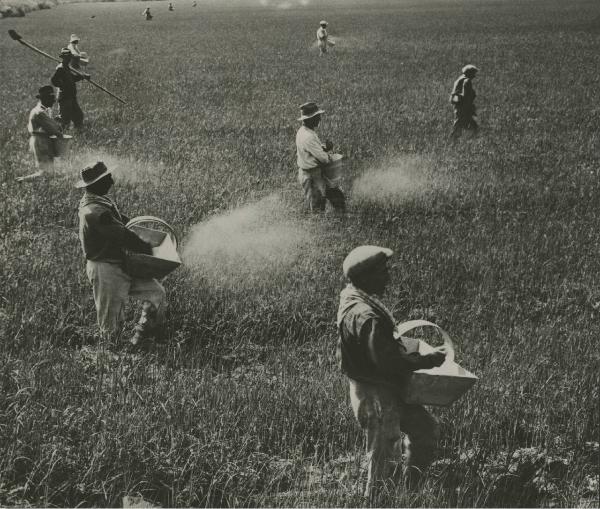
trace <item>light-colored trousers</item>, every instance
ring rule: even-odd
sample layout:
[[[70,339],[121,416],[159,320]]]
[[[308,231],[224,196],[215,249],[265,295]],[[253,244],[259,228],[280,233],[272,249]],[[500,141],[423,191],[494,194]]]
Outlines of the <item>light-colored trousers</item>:
[[[38,135],[31,135],[29,142],[29,147],[34,156],[36,167],[43,170],[52,168],[54,160],[54,148],[52,142],[49,137]]]
[[[383,489],[393,489],[400,479],[402,472],[400,465],[402,458],[402,435],[404,432],[405,478],[408,489],[416,488],[423,472],[433,460],[435,450],[439,436],[439,429],[436,421],[423,406],[404,404],[399,396],[398,390],[392,387],[361,382],[350,379],[350,398],[354,414],[360,426],[366,433],[366,452],[368,456],[368,477],[365,492],[365,497],[373,497]]]
[[[88,278],[93,288],[93,293],[97,316],[98,325],[103,333],[117,333],[122,325],[124,308],[129,298],[133,298],[142,301],[150,301],[157,309],[156,323],[161,324],[164,318],[166,292],[163,286],[155,279],[134,279],[125,272],[122,264],[88,260],[86,270]]]

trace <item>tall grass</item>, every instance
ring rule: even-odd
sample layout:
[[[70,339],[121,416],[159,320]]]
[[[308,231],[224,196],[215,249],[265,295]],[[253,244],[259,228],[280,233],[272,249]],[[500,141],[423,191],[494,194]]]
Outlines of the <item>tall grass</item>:
[[[0,43],[9,73],[0,110],[2,143],[0,181],[4,205],[0,220],[0,444],[0,504],[119,506],[122,495],[136,494],[168,506],[360,506],[363,477],[362,437],[349,410],[346,385],[334,362],[336,297],[343,284],[340,265],[347,251],[361,243],[383,244],[395,250],[394,284],[386,297],[399,319],[424,318],[436,321],[455,337],[458,361],[481,378],[473,390],[450,408],[433,410],[443,426],[439,455],[420,494],[388,493],[376,503],[383,506],[594,506],[598,496],[598,228],[598,75],[598,4],[586,1],[464,2],[404,2],[370,5],[319,4],[287,8],[213,4],[200,10],[182,5],[146,24],[136,3],[71,5],[14,21],[15,30],[49,52],[58,49],[69,32],[80,32],[92,57],[93,77],[130,101],[126,109],[84,84],[79,88],[88,126],[75,140],[74,155],[52,177],[22,185],[13,178],[32,170],[23,128],[37,88],[48,81],[54,66],[4,38]],[[196,260],[166,279],[169,302],[167,339],[152,353],[134,357],[102,348],[94,339],[95,313],[76,234],[77,191],[72,187],[80,167],[101,157],[117,169],[116,199],[126,213],[159,215],[179,229],[184,251],[192,246],[200,224],[223,228],[223,221],[247,209],[262,211],[257,223],[243,223],[238,235],[250,243],[253,232],[301,231],[299,244],[287,243],[281,266],[274,250],[254,245],[251,265],[242,247],[233,259],[218,260],[205,244]],[[312,98],[327,110],[321,130],[348,159],[346,181],[350,210],[348,218],[304,216],[295,175],[293,145],[298,105]],[[481,137],[448,145],[451,114],[447,100],[449,87],[466,61],[483,68],[476,83],[482,130]],[[312,47],[315,21],[325,17],[339,43],[333,53],[320,60]],[[281,239],[266,237],[272,248]]]

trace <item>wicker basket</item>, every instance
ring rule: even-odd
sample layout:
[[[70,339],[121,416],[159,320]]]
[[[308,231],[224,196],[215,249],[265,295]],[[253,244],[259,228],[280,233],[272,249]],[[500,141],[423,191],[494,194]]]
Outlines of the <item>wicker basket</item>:
[[[54,135],[50,137],[54,152],[55,157],[62,157],[68,154],[70,146],[71,140],[72,142],[73,137],[69,135],[65,135],[59,136]]]
[[[403,335],[413,329],[426,326],[432,326],[436,328],[443,338],[448,351],[444,364],[436,368],[419,370],[412,373],[407,383],[402,388],[403,399],[406,403],[413,404],[444,406],[448,406],[462,396],[474,385],[478,378],[474,375],[457,364],[454,360],[454,349],[449,336],[445,331],[433,323],[423,320],[414,320],[398,325],[396,331],[396,338],[402,342],[409,353],[414,352],[425,354],[432,352],[433,348],[424,341],[419,339],[403,337]]]
[[[142,239],[153,246],[153,255],[129,252],[126,253],[126,270],[130,276],[141,279],[161,279],[179,267],[182,263],[177,251],[178,240],[174,230],[164,220],[151,216],[140,216],[131,220],[126,226],[132,230]],[[156,228],[162,228],[168,231],[162,231]],[[152,229],[147,225],[156,226]]]
[[[340,154],[331,154],[331,162],[323,166],[322,170],[324,175],[329,181],[333,183],[337,183],[341,180],[343,173],[343,161],[342,163],[343,156]]]

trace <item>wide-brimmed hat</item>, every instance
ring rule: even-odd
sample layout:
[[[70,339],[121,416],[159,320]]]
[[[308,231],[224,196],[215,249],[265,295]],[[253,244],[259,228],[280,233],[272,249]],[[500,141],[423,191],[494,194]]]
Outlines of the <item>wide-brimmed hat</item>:
[[[70,38],[70,42],[79,42],[80,38],[75,34],[71,34]]]
[[[320,109],[315,102],[308,102],[300,106],[301,112],[301,117],[298,118],[300,121],[308,119],[320,114],[325,113],[325,111]]]
[[[67,48],[62,48],[59,54],[59,58],[60,56],[61,58],[65,56],[72,56],[72,55],[71,51]]]
[[[46,85],[44,86],[43,86],[38,89],[38,93],[35,98],[41,99],[39,98],[45,97],[54,96],[55,94],[54,88],[50,85]]]
[[[90,185],[111,174],[111,173],[103,162],[99,161],[93,166],[89,166],[81,170],[80,174],[81,178],[75,185],[76,188],[81,188],[86,187]]]
[[[354,278],[366,275],[371,271],[387,261],[393,254],[392,250],[388,248],[370,245],[363,245],[352,250],[346,257],[343,263],[343,269],[344,275],[352,281]]]
[[[478,72],[479,70],[476,66],[469,64],[462,68],[462,73],[465,74],[469,73],[470,72]]]
[[[327,26],[328,24],[328,22],[324,20],[321,20],[319,24],[322,26]]]

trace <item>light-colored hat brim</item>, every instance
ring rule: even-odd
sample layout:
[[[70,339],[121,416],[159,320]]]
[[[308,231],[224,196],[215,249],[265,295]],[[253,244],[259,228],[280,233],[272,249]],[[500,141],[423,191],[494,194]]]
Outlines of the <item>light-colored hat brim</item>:
[[[300,121],[311,118],[317,115],[325,113],[325,111],[320,109],[319,110],[309,115],[303,115],[297,119]]]
[[[75,184],[76,189],[77,188],[83,188],[93,184],[108,175],[111,175],[111,173],[107,168],[107,170],[91,182],[87,182],[87,183],[81,179]]]

